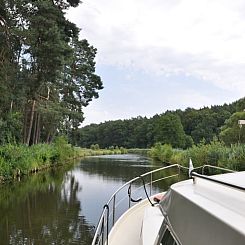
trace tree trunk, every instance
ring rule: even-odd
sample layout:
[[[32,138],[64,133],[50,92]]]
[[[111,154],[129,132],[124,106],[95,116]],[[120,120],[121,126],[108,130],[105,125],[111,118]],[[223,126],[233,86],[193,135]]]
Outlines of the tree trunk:
[[[31,111],[30,119],[30,123],[27,136],[26,143],[28,146],[30,143],[31,133],[32,129],[34,116],[35,106],[36,100],[33,100]]]
[[[37,114],[39,113],[35,112],[34,113],[34,122],[33,131],[32,140],[32,144],[37,144],[35,143],[36,141],[37,127]]]
[[[49,130],[46,140],[47,145],[50,141],[50,136],[51,134]]]
[[[37,122],[36,133],[35,144],[38,144],[40,139],[40,113],[37,113]]]
[[[49,143],[52,143],[57,132],[56,127],[54,127],[52,131],[54,132],[52,134],[51,132]]]
[[[23,141],[22,139],[23,144],[26,144],[27,134],[27,125],[28,111],[28,107],[29,106],[25,105],[24,115],[24,119],[23,132]]]

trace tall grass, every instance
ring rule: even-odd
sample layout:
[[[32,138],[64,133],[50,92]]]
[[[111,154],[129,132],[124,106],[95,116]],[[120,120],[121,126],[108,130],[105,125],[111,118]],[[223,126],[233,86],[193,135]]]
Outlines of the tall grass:
[[[128,150],[122,147],[118,147],[107,149],[91,149],[75,147],[75,151],[77,156],[82,157],[90,156],[103,155],[123,154],[129,153],[128,152]]]
[[[154,147],[152,148],[151,149],[149,153],[152,158],[157,159],[161,161],[166,163],[170,162],[173,155],[173,149],[171,145],[167,144],[156,143]]]
[[[40,144],[31,146],[21,145],[14,145],[8,144],[0,147],[0,176],[5,179],[15,177],[20,175],[27,174],[33,171],[37,171],[39,169],[45,168],[56,165],[61,161],[65,161],[75,154],[72,153],[74,152],[73,148],[63,141],[64,142],[56,142],[53,144],[47,145],[49,144]]]
[[[224,167],[236,170],[245,170],[245,144],[235,144],[228,147],[218,140],[213,140],[210,144],[206,144],[203,142],[190,148],[186,150],[180,150],[174,149],[169,145],[163,145],[158,143],[150,149],[150,156],[163,162],[171,164],[176,163],[181,165],[188,166],[189,158],[191,158],[194,165],[196,167],[206,164],[217,166]]]
[[[53,144],[40,144],[31,146],[23,145],[16,145],[8,144],[0,146],[0,183],[2,180],[14,178],[21,175],[26,175],[32,172],[58,165],[58,164],[62,164],[67,161],[74,158],[97,155],[114,154],[118,154],[127,153],[126,149],[116,147],[112,149],[84,149],[76,147],[71,146],[67,141],[65,137],[57,137]]]

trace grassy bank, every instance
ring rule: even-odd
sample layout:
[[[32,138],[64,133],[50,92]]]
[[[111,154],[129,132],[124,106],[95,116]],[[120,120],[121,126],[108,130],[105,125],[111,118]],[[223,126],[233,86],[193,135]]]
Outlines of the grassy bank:
[[[163,145],[158,143],[153,147],[151,148],[149,153],[151,157],[164,162],[173,164],[175,163],[183,165],[188,167],[189,158],[191,158],[195,167],[201,166],[205,164],[208,164],[216,166],[225,167],[230,169],[239,170],[245,170],[245,144],[234,144],[229,147],[225,146],[222,142],[215,140],[209,144],[202,143],[192,147],[186,150],[182,150],[174,149],[169,145]]]
[[[103,149],[85,149],[74,147],[67,143],[66,139],[62,137],[58,137],[53,144],[40,144],[31,146],[21,145],[13,145],[9,144],[0,146],[0,182],[9,179],[15,178],[22,175],[26,175],[43,169],[63,164],[67,162],[72,159],[77,158],[88,156],[100,155],[111,154],[119,154],[126,153],[126,150],[123,148]]]
[[[97,145],[91,145],[90,149],[86,148],[75,147],[76,155],[78,155],[80,157],[92,156],[101,155],[105,155],[120,154],[124,154],[128,153],[128,150],[122,147],[115,146],[117,147],[112,147],[112,146],[107,149],[101,149],[100,150],[99,145],[95,144]]]
[[[144,155],[148,155],[149,153],[149,149],[144,149],[134,148],[132,149],[128,149],[128,153],[135,154]]]

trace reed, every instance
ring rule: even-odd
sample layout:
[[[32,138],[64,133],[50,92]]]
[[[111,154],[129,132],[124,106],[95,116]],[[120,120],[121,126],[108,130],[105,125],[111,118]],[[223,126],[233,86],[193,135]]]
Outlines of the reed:
[[[171,148],[171,146],[158,143],[150,149],[150,155],[151,157],[166,163],[176,163],[181,165],[188,166],[189,158],[191,158],[193,163],[195,167],[201,166],[205,164],[209,164],[211,165],[224,167],[236,170],[245,170],[245,144],[235,144],[228,147],[222,142],[215,139],[209,144],[205,144],[205,142],[201,142],[201,143],[190,148],[186,150],[175,149]]]
[[[60,165],[70,161],[71,159],[84,157],[89,156],[101,155],[118,154],[122,154],[128,151],[124,148],[116,147],[112,149],[85,149],[77,147],[74,147],[68,143],[65,137],[57,137],[53,144],[39,144],[31,146],[23,145],[18,145],[8,144],[0,146],[0,182],[7,179],[11,179],[16,178],[23,175],[27,175],[31,173],[58,165]]]

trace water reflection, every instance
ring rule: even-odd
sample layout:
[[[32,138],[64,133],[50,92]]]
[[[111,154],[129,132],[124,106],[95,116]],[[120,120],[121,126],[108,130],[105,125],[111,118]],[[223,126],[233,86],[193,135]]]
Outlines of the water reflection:
[[[81,169],[91,175],[102,176],[108,180],[120,180],[123,182],[125,182],[149,170],[158,167],[153,165],[148,158],[131,154],[125,155],[117,155],[97,157],[90,157],[85,159],[81,161],[80,166]]]
[[[29,180],[9,186],[4,186],[0,189],[1,193],[0,206],[0,214],[1,218],[0,223],[0,238],[1,244],[86,244],[90,244],[92,237],[92,226],[89,226],[84,216],[80,215],[81,207],[77,194],[80,188],[79,183],[74,177],[71,172],[66,172],[60,168],[58,171],[34,176]]]
[[[90,223],[97,224],[102,208],[114,192],[126,182],[146,172],[164,166],[160,163],[156,163],[145,157],[132,155],[118,155],[114,156],[90,157],[81,161],[76,170],[77,179],[83,180],[83,193],[82,193],[84,204],[83,212],[87,219]],[[118,218],[122,212],[126,210],[128,206],[128,200],[127,187],[123,191],[118,194],[117,199],[121,203],[117,208],[116,217]],[[157,193],[164,190],[167,190],[169,186],[178,180],[178,178],[171,178],[159,183],[154,183],[152,189],[152,193]],[[142,181],[138,180],[132,187],[132,195],[134,199],[142,198],[146,198],[146,196],[143,187],[139,189],[139,186],[142,186]],[[177,173],[176,169],[170,169],[161,174],[157,173],[153,175],[153,179],[163,177],[167,175],[171,175]],[[150,182],[150,175],[147,179],[145,176],[145,183]],[[86,206],[84,202],[89,202],[90,206]],[[148,194],[150,194],[149,185],[147,187]]]
[[[103,206],[112,194],[123,184],[127,181],[143,173],[160,166],[145,157],[133,155],[118,155],[114,156],[91,157],[84,159],[72,165],[56,169],[56,170],[38,174],[21,181],[13,184],[6,184],[0,187],[0,244],[78,244],[91,244],[94,227],[97,223]],[[166,180],[163,184],[156,183],[153,188],[157,192],[165,189],[177,179]],[[134,192],[142,183],[137,183],[131,188]],[[138,195],[134,194],[134,198],[137,199]],[[167,174],[173,173],[169,170]]]
[[[122,184],[144,173],[163,166],[162,163],[154,162],[150,159],[146,157],[130,154],[125,155],[119,155],[96,157],[90,157],[85,159],[80,162],[80,169],[84,172],[91,176],[99,178],[103,177],[104,180],[110,181],[114,181],[122,183]],[[163,190],[165,190],[172,184],[176,182],[179,178],[172,178],[160,183],[156,183],[155,186]],[[166,170],[159,175],[159,173],[155,174],[156,175],[152,177],[158,178],[177,173],[177,168],[171,169]],[[140,180],[138,185],[142,184]]]

